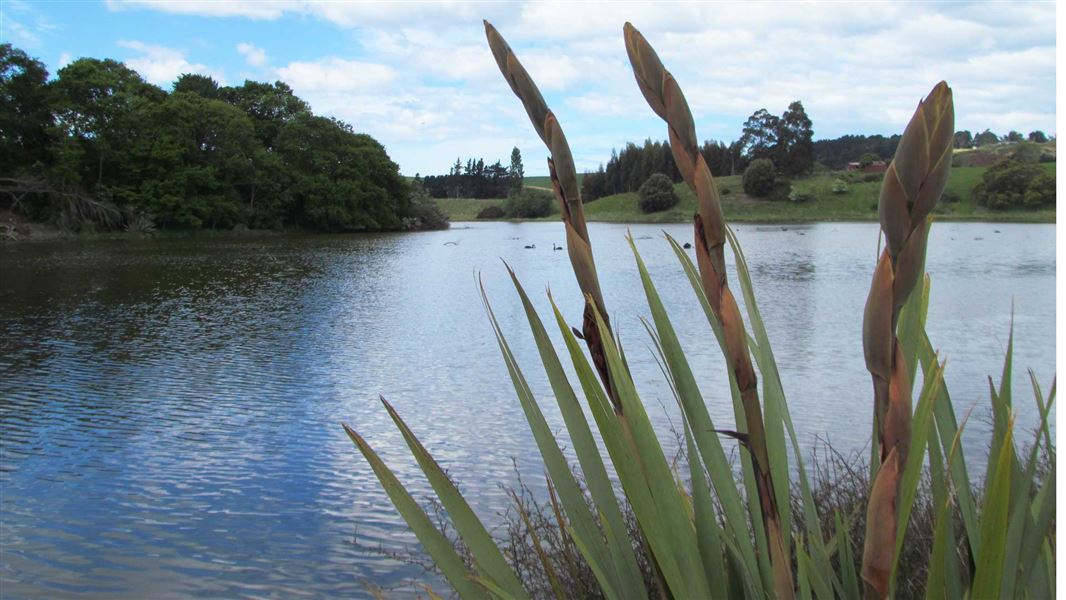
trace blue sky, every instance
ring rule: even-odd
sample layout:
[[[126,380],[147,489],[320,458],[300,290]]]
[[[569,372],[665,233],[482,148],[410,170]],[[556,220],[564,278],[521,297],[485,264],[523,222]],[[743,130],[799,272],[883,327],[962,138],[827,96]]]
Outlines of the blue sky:
[[[699,139],[735,140],[745,119],[760,107],[780,115],[791,100],[801,100],[813,122],[816,140],[852,133],[899,133],[917,102],[941,78],[954,88],[957,129],[1055,133],[1055,3],[670,3],[370,2],[115,0],[48,1],[0,0],[0,40],[12,43],[45,62],[52,74],[73,58],[84,56],[121,59],[149,80],[168,89],[179,73],[206,73],[229,85],[248,79],[287,81],[318,113],[339,117],[382,142],[403,173],[443,173],[460,156],[507,162],[512,145],[521,148],[528,175],[546,174],[546,152],[489,55],[481,20],[490,19],[505,36],[538,84],[567,134],[579,169],[594,168],[627,142],[665,138],[665,126],[646,106],[629,71],[621,31],[626,19],[641,29],[681,84],[693,109]]]

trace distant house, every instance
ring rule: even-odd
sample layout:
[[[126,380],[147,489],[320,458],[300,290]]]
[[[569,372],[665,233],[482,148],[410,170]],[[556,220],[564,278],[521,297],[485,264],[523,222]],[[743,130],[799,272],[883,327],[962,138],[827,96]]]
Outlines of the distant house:
[[[864,167],[862,166],[860,162],[849,162],[846,168],[849,172],[854,171],[870,173],[877,173],[886,172],[888,164],[884,161],[875,161]]]

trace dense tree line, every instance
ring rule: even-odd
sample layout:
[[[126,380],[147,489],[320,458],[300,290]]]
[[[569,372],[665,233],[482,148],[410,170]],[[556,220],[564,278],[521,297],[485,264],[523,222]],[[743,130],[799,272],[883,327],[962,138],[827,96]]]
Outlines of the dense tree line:
[[[787,111],[779,118],[764,109],[755,112],[745,123],[742,138],[728,144],[718,141],[705,141],[700,150],[712,173],[721,176],[741,174],[752,160],[763,158],[772,160],[776,169],[786,176],[797,177],[809,173],[813,167],[814,154],[812,124],[800,102],[790,103]],[[596,171],[584,174],[582,185],[582,198],[589,201],[612,194],[637,191],[652,174],[660,173],[679,183],[681,177],[672,158],[669,143],[649,140],[641,146],[630,143],[619,152],[613,151],[610,160]]]
[[[885,161],[891,160],[894,155],[900,136],[896,135],[889,137],[878,135],[867,136],[861,135],[846,135],[839,138],[828,140],[818,140],[813,143],[815,161],[833,170],[840,170],[845,168],[849,162],[859,161],[864,155],[874,155]],[[1000,143],[1018,143],[1026,140],[1037,143],[1045,143],[1054,139],[1048,136],[1042,131],[1036,130],[1023,137],[1021,133],[1013,131],[1001,136],[988,129],[975,134],[967,130],[956,131],[954,138],[954,148],[965,149]]]
[[[428,175],[421,179],[422,184],[432,198],[475,198],[480,199],[503,198],[522,189],[522,180],[524,173],[519,148],[513,148],[511,156],[511,166],[505,168],[499,160],[488,166],[481,157],[476,160],[469,158],[464,165],[458,157],[447,175]]]
[[[1031,131],[1026,138],[1019,132],[1012,130],[1002,137],[988,129],[975,135],[966,129],[955,133],[954,148],[968,148],[984,146],[1003,142],[1008,143],[1015,143],[1026,141],[1037,143],[1045,143],[1053,139],[1048,137],[1042,130]]]
[[[223,86],[203,75],[182,75],[169,93],[151,84],[120,61],[83,58],[64,66],[52,80],[43,64],[7,43],[0,47],[0,175],[9,185],[0,186],[0,200],[38,219],[69,220],[70,203],[56,198],[77,198],[118,211],[120,224],[140,223],[163,228],[276,228],[295,226],[328,231],[344,231],[412,228],[429,225],[423,202],[413,197],[395,164],[376,140],[335,119],[318,116],[286,84],[245,81],[242,86]],[[27,195],[12,192],[25,182],[34,182],[36,191]]]
[[[848,163],[858,161],[863,155],[872,154],[884,160],[890,160],[895,153],[900,138],[899,134],[888,137],[880,135],[846,135],[839,138],[828,140],[820,140],[813,142],[814,160],[819,163],[833,170],[842,170],[846,168]]]
[[[652,174],[660,173],[668,177],[674,182],[682,181],[674,161],[668,143],[647,139],[641,147],[629,142],[620,152],[613,150],[610,159],[605,168],[602,164],[597,171],[585,173],[582,182],[582,201],[592,201],[604,196],[626,192],[636,192]]]

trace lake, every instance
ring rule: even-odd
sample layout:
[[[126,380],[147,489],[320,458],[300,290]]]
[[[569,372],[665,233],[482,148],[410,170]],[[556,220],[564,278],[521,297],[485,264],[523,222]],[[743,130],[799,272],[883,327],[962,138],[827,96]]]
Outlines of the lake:
[[[582,303],[566,252],[551,249],[565,240],[560,223],[456,223],[450,231],[408,234],[235,237],[12,244],[0,246],[0,545],[0,584],[6,597],[314,597],[367,595],[366,583],[390,587],[424,575],[420,568],[391,555],[417,546],[339,423],[348,422],[361,432],[421,500],[430,490],[379,401],[386,395],[490,523],[505,506],[503,485],[515,484],[515,466],[538,491],[543,470],[481,304],[475,279],[480,272],[497,316],[553,428],[563,430],[519,302],[500,258],[513,266],[544,317],[550,316],[545,290],[550,287],[566,318],[579,325]],[[862,312],[877,251],[876,223],[831,223],[812,225],[740,225],[735,229],[746,253],[801,445],[812,447],[823,438],[844,452],[860,452],[869,443],[872,389],[861,351]],[[1046,391],[1055,369],[1055,225],[937,223],[931,233],[927,269],[933,279],[928,331],[948,363],[946,379],[959,415],[975,406],[964,440],[967,454],[980,458],[987,439],[987,374],[998,381],[1013,311],[1015,334],[1015,386],[1019,428],[1034,427],[1035,413],[1026,368],[1032,368]],[[665,439],[680,421],[639,319],[649,313],[622,225],[589,225],[606,303],[655,426]],[[662,234],[663,228],[683,242],[692,239],[687,224],[631,228],[691,360],[717,426],[732,427],[732,413],[721,354],[687,280]]]

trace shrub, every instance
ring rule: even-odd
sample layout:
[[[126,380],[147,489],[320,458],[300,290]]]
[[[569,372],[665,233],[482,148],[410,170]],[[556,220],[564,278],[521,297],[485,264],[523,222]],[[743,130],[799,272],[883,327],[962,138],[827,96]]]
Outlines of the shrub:
[[[1056,202],[1056,181],[1054,173],[1043,173],[1032,180],[1025,192],[1024,197],[1024,205],[1031,208],[1037,208],[1045,206],[1054,206]]]
[[[638,192],[638,206],[643,213],[659,212],[676,206],[680,200],[675,191],[673,183],[665,174],[657,173],[652,175],[643,183]]]
[[[884,177],[884,173],[882,172],[880,173],[869,173],[863,174],[861,180],[864,182],[878,182],[882,181]]]
[[[774,202],[781,202],[788,201],[792,193],[792,188],[790,183],[785,180],[777,180],[769,193],[766,197],[767,200]]]
[[[1017,144],[1015,150],[1010,154],[1010,158],[1018,162],[1027,163],[1039,163],[1042,153],[1042,147],[1036,144],[1027,142],[1022,142]]]
[[[985,171],[982,183],[975,187],[973,194],[974,199],[977,204],[986,206],[991,209],[1001,210],[1025,205],[1025,194],[1031,183],[1042,174],[1042,169],[1035,164],[1008,158],[993,165]]]
[[[747,195],[755,197],[767,197],[774,189],[776,181],[776,168],[770,159],[755,159],[748,167],[744,173],[742,181],[743,189]]]
[[[871,152],[866,152],[859,158],[859,162],[860,166],[864,168],[876,162],[881,160],[879,156],[875,153]]]
[[[412,197],[407,216],[402,219],[402,228],[406,230],[437,230],[448,229],[450,225],[448,217],[440,208],[434,200],[427,196]]]
[[[845,194],[848,190],[848,186],[846,181],[840,178],[838,178],[833,181],[831,192],[834,194]]]
[[[485,208],[478,212],[476,218],[480,220],[482,219],[491,220],[501,219],[505,217],[507,213],[505,211],[501,206],[493,205]]]
[[[794,203],[803,203],[811,201],[815,199],[815,195],[809,191],[803,191],[792,189],[788,195],[788,200]]]
[[[526,188],[512,194],[507,198],[504,207],[507,216],[511,218],[538,218],[547,216],[551,214],[554,206],[552,194],[543,191]]]
[[[720,190],[720,194],[724,196],[727,195],[729,195],[731,193],[731,189],[729,188],[725,188]]]
[[[938,203],[943,205],[950,204],[958,203],[961,199],[955,191],[951,189],[945,189]]]

